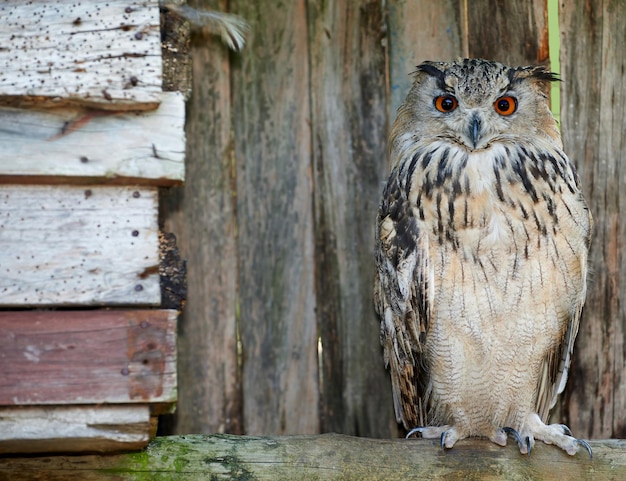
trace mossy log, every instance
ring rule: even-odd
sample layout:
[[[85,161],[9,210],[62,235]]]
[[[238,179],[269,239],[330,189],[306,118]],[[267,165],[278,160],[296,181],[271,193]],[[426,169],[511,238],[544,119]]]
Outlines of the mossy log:
[[[575,456],[569,456],[556,447],[537,443],[530,456],[522,455],[512,442],[506,447],[499,447],[485,440],[461,440],[453,449],[442,451],[437,442],[429,440],[379,440],[332,434],[311,436],[253,437],[228,435],[188,435],[157,438],[142,452],[110,455],[11,457],[0,458],[0,480],[62,480],[79,478],[86,480],[290,480],[357,480],[361,481],[380,480],[497,480],[609,480],[626,479],[626,440],[590,441],[594,454],[591,460],[584,449]]]

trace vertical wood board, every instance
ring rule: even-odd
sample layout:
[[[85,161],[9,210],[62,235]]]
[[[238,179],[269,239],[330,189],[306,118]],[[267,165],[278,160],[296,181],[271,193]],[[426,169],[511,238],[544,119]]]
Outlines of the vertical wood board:
[[[0,180],[7,182],[88,182],[145,183],[165,185],[184,181],[185,125],[185,102],[181,93],[173,92],[162,94],[162,102],[157,110],[146,112],[116,112],[66,108],[41,110],[0,107]]]
[[[467,29],[464,33],[467,37],[466,42],[469,56],[495,60],[511,66],[543,64],[549,64],[548,24],[547,19],[547,0],[533,0],[522,2],[511,0],[484,0],[480,2],[465,0],[461,2],[465,10],[461,18],[466,17]]]
[[[90,311],[0,311],[0,406],[123,403],[151,403],[172,404],[176,399],[176,311],[160,310],[94,310]]]
[[[388,9],[389,77],[389,111],[391,122],[395,117],[397,109],[404,100],[413,81],[412,74],[416,66],[426,60],[439,61],[450,61],[463,56],[462,43],[462,17],[459,0],[449,0],[433,2],[432,0],[387,0]]]
[[[193,73],[192,77],[193,84],[186,124],[188,138],[186,159],[187,179],[184,186],[169,189],[162,198],[162,209],[166,230],[176,232],[182,256],[187,259],[188,281],[188,294],[179,332],[179,369],[181,380],[174,432],[182,433],[210,433],[219,432],[242,433],[241,390],[238,356],[236,315],[237,291],[236,223],[233,158],[231,132],[230,79],[229,55],[218,39],[208,42],[206,38],[196,36],[191,43]],[[213,1],[209,8],[220,9],[222,1]]]
[[[0,307],[9,306],[160,305],[160,292],[158,271],[157,198],[157,188],[84,186],[34,186],[0,185]]]
[[[389,437],[397,432],[392,410],[390,378],[385,371],[379,339],[379,324],[372,305],[372,284],[374,276],[374,227],[382,185],[387,174],[386,145],[387,120],[384,70],[385,54],[381,41],[384,27],[383,10],[378,2],[327,3],[310,1],[308,11],[311,58],[311,79],[315,237],[317,314],[321,344],[323,430],[375,437]]]
[[[317,357],[317,331],[315,311],[312,204],[310,114],[308,98],[309,79],[305,0],[282,3],[262,3],[250,0],[239,0],[231,3],[232,9],[250,23],[249,41],[232,70],[234,142],[237,166],[236,175],[237,208],[239,312],[243,358],[244,427],[247,433],[313,433],[319,431]]]
[[[0,103],[20,104],[29,101],[39,104],[57,104],[76,103],[114,109],[153,109],[160,103],[162,68],[161,56],[159,6],[157,0],[110,0],[106,2],[65,0],[48,1],[44,0],[17,0],[0,4],[0,71]]]
[[[573,359],[563,407],[569,425],[578,436],[595,438],[626,437],[626,361],[624,337],[626,330],[626,314],[624,307],[626,296],[626,223],[623,216],[626,211],[626,196],[623,189],[626,184],[626,84],[624,77],[626,54],[623,47],[626,43],[626,2],[614,0],[602,2],[574,1],[560,5],[561,45],[561,116],[565,151],[576,164],[584,192],[594,218],[587,297]]]

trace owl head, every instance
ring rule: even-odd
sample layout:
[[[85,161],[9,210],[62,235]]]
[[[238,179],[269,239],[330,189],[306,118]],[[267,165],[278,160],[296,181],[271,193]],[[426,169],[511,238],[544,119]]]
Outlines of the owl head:
[[[401,144],[408,142],[414,146],[437,141],[453,144],[469,152],[487,150],[497,143],[516,143],[542,139],[561,146],[560,135],[555,121],[549,109],[545,86],[558,78],[542,66],[509,67],[497,62],[478,59],[462,59],[454,62],[425,62],[417,67],[414,83],[404,103],[400,106],[392,132],[390,149],[403,150]]]

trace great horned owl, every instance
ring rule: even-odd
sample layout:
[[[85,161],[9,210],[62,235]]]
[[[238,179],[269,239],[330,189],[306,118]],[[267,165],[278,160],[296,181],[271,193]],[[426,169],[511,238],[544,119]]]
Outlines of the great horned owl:
[[[517,440],[521,453],[529,453],[536,440],[557,445],[572,455],[582,446],[592,453],[587,442],[574,438],[563,424],[545,425],[548,413],[563,390],[586,293],[587,260],[592,224],[591,214],[582,195],[575,168],[563,151],[558,127],[549,109],[544,88],[557,77],[541,66],[512,68],[496,62],[465,58],[452,63],[426,62],[418,66],[414,83],[399,111],[390,136],[391,175],[385,187],[377,221],[375,303],[381,322],[381,341],[391,377],[396,417],[411,434],[440,438],[442,447],[451,448],[457,440],[479,435],[505,446],[508,434]]]

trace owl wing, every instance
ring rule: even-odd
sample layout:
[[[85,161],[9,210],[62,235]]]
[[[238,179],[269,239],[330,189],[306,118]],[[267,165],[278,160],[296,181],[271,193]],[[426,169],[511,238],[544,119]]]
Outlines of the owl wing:
[[[550,410],[554,407],[559,394],[563,392],[566,384],[574,342],[578,330],[582,308],[582,302],[577,313],[573,316],[568,325],[567,330],[563,339],[553,350],[549,352],[544,361],[542,367],[537,400],[537,412],[543,421],[547,422]]]
[[[390,371],[396,419],[408,429],[418,426],[425,426],[430,383],[423,347],[430,320],[434,285],[430,268],[428,235],[420,229],[418,214],[410,204],[406,194],[407,188],[402,186],[397,169],[392,174],[386,187],[377,222],[376,257],[378,271],[375,281],[374,294],[375,306],[381,320],[381,343],[384,349],[385,362]]]
[[[558,396],[565,390],[575,339],[577,335],[586,294],[587,256],[591,240],[591,233],[593,221],[590,211],[580,192],[575,200],[568,199],[566,210],[574,220],[571,224],[576,226],[575,230],[564,248],[572,248],[572,244],[581,246],[579,250],[580,273],[583,287],[582,292],[578,292],[579,301],[572,308],[569,321],[563,337],[548,354],[544,360],[539,381],[536,411],[543,421],[547,422],[550,410],[555,406]],[[574,180],[576,190],[580,187],[577,177],[573,171],[571,175]],[[572,238],[576,239],[579,242],[572,242]]]

